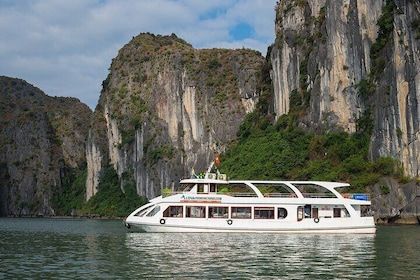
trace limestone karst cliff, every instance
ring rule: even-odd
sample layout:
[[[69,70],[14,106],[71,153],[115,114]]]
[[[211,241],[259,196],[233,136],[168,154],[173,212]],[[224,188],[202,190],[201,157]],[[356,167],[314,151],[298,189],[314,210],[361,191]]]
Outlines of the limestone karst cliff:
[[[85,146],[86,148],[87,125],[92,113],[89,108],[78,100],[73,98],[50,97],[46,95],[39,89],[20,79],[0,76],[0,207],[0,216],[7,215],[55,215],[53,197],[64,191],[63,187],[68,187],[67,181],[72,180],[73,170],[84,169],[86,165]]]
[[[118,56],[113,60],[108,77],[104,82],[102,92],[89,135],[87,153],[88,174],[87,183],[87,199],[96,193],[104,167],[111,164],[122,179],[121,188],[124,192],[124,183],[134,180],[138,194],[151,198],[159,194],[163,188],[170,188],[182,178],[191,172],[191,168],[195,168],[199,171],[205,170],[215,153],[223,152],[228,142],[236,137],[236,132],[246,113],[252,111],[258,96],[257,85],[263,58],[259,52],[246,49],[233,50],[221,49],[196,49],[175,35],[163,36],[144,33],[134,38],[120,50]]]
[[[274,89],[274,113],[277,117],[297,110],[301,126],[318,133],[334,130],[341,130],[352,133],[368,133],[370,137],[370,159],[374,161],[382,157],[390,157],[398,159],[404,169],[405,175],[411,178],[419,178],[420,172],[419,104],[420,94],[420,2],[409,0],[350,0],[336,1],[317,0],[313,1],[279,1],[276,7],[276,18],[275,22],[276,40],[268,54],[272,67],[271,75]],[[404,219],[408,221],[415,215],[419,205],[417,188],[410,185],[401,186],[405,191],[399,189],[398,183],[384,178],[381,183],[375,184],[373,204],[377,216],[381,221]],[[392,190],[385,195],[377,191],[384,186]]]
[[[1,103],[0,190],[1,201],[0,214],[54,214],[53,195],[61,191],[64,182],[75,180],[69,177],[72,169],[80,168],[86,171],[86,200],[98,193],[105,171],[111,166],[117,172],[122,193],[130,186],[134,186],[139,195],[151,198],[159,194],[163,188],[173,188],[181,177],[188,176],[192,168],[199,172],[204,170],[215,154],[224,151],[236,134],[246,114],[253,111],[261,98],[262,81],[269,84],[264,91],[267,103],[263,110],[275,120],[286,114],[293,114],[302,128],[319,134],[339,130],[351,133],[364,133],[370,136],[370,158],[374,160],[386,156],[397,157],[409,178],[419,178],[419,154],[420,34],[420,2],[412,0],[342,0],[338,1],[318,0],[278,1],[275,22],[276,41],[270,46],[265,61],[260,53],[251,50],[197,49],[175,35],[163,36],[146,33],[136,36],[122,48],[113,60],[106,78],[94,113],[75,99],[47,97],[39,90],[21,80],[1,77],[0,82]],[[372,188],[373,202],[382,220],[418,208],[418,187],[415,183],[401,184],[388,178],[384,178]],[[390,188],[386,194],[382,189]]]
[[[306,111],[302,113],[301,125],[311,130],[320,132],[339,129],[352,133],[356,131],[359,122],[362,118],[370,120],[370,124],[373,128],[370,147],[372,160],[386,156],[398,158],[408,176],[418,178],[420,174],[420,160],[418,156],[420,147],[419,131],[420,68],[420,2],[409,0],[380,0],[376,1],[364,0],[346,0],[340,1],[312,0],[310,1],[279,1],[276,7],[276,19],[275,23],[276,39],[269,54],[272,65],[272,77],[274,89],[274,113],[278,116],[289,113],[291,107],[296,106],[296,100],[306,106]]]

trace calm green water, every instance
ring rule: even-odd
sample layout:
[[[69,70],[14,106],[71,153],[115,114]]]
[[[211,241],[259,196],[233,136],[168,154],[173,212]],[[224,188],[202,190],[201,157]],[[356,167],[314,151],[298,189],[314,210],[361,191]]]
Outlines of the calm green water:
[[[414,279],[420,275],[420,226],[378,227],[377,235],[330,235],[276,234],[172,234],[128,232],[119,220],[49,219],[11,219],[2,218],[0,222],[0,279],[246,279]]]

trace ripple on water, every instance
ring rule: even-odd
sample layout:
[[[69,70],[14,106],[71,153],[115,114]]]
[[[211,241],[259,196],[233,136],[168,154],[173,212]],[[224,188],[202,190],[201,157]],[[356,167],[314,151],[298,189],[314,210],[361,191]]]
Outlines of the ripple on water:
[[[374,248],[374,236],[318,235],[251,234],[162,234],[132,233],[127,235],[126,243],[128,248],[134,251],[151,265],[142,270],[143,276],[158,271],[161,278],[169,277],[206,275],[206,279],[214,279],[229,275],[234,278],[246,278],[261,277],[277,279],[282,276],[293,275],[293,279],[306,279],[310,276],[320,279],[327,277],[332,278],[342,279],[351,274],[354,277],[365,277],[374,273],[372,263],[374,259]],[[365,267],[362,272],[359,267]]]

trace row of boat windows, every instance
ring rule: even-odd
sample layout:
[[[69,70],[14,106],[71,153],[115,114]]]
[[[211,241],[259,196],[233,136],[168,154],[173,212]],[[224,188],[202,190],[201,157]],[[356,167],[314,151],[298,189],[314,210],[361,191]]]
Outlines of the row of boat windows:
[[[277,207],[277,211],[275,211],[275,207],[240,207],[208,206],[168,206],[163,212],[163,217],[174,217],[183,218],[185,213],[185,218],[226,218],[249,219],[253,218],[256,219],[283,219],[287,217],[288,213],[286,209],[281,207]],[[158,205],[148,213],[146,209],[137,214],[137,216],[143,216],[147,213],[147,216],[155,216],[160,210],[160,206]],[[277,212],[277,216],[275,216],[275,212]]]

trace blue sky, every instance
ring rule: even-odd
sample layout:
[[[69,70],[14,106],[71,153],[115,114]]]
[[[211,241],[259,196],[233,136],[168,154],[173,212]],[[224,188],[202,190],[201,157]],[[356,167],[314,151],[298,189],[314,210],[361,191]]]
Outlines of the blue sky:
[[[70,0],[0,0],[0,75],[24,79],[51,96],[67,96],[76,97],[93,109],[98,102],[102,81],[106,78],[111,61],[122,47],[130,41],[132,37],[144,32],[165,35],[175,34],[197,48],[248,48],[260,51],[265,57],[268,46],[274,42],[274,8],[277,0]]]

